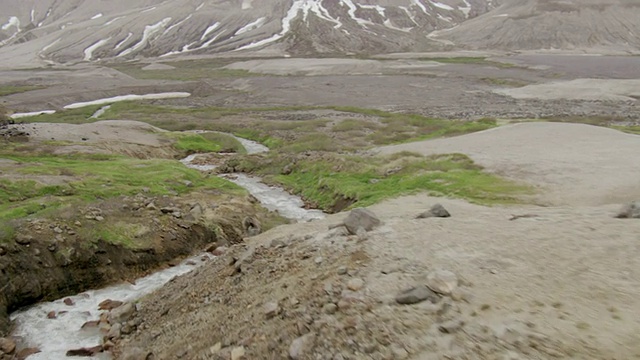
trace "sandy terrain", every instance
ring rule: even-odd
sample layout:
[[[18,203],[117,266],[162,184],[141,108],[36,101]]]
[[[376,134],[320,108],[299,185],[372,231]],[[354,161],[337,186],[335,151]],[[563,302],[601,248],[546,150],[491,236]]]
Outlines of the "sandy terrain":
[[[614,218],[622,203],[640,197],[638,157],[624,155],[640,151],[640,137],[586,125],[547,123],[522,123],[464,136],[382,148],[380,152],[414,151],[424,153],[465,152],[492,171],[537,185],[547,206],[482,207],[457,200],[431,198],[423,194],[387,201],[370,208],[384,223],[365,236],[349,236],[326,227],[339,223],[346,214],[337,214],[320,221],[284,226],[247,240],[248,252],[242,245],[204,268],[177,280],[142,302],[139,318],[147,330],[128,338],[121,344],[126,352],[138,347],[153,351],[158,358],[222,359],[232,349],[241,347],[250,359],[285,359],[295,339],[309,332],[315,334],[314,345],[298,359],[543,359],[555,358],[590,359],[629,359],[640,355],[640,322],[636,315],[640,309],[640,262],[636,253],[640,221]],[[462,292],[435,305],[424,303],[410,306],[396,305],[395,297],[401,290],[427,282],[427,274],[439,268],[455,272]],[[438,201],[453,214],[451,218],[415,219],[417,215]],[[281,314],[271,318],[264,313],[276,301]],[[228,265],[232,257],[237,258],[241,272]],[[353,279],[364,280],[362,288],[353,287]],[[332,303],[339,304],[337,310],[328,310]]]
[[[540,204],[551,205],[598,205],[619,203],[640,197],[640,159],[628,155],[640,150],[640,136],[628,134],[600,127],[578,124],[548,123],[520,123],[458,137],[390,146],[379,149],[379,153],[386,154],[402,151],[410,151],[426,154],[460,152],[468,155],[481,165],[494,172],[535,186],[542,191],[537,200]]]
[[[504,89],[496,90],[497,93],[513,97],[519,99],[533,99],[554,100],[558,99],[579,100],[627,101],[634,102],[640,98],[640,80],[594,79],[577,79],[577,80],[536,85],[531,85],[516,89]]]

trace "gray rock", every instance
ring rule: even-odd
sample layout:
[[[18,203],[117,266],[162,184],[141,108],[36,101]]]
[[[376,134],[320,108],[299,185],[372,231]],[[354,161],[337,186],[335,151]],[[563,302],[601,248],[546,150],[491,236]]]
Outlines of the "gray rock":
[[[437,293],[445,295],[449,295],[457,288],[458,284],[458,278],[453,272],[445,270],[437,270],[428,274],[427,279],[427,286],[432,290]]]
[[[435,217],[446,218],[451,216],[449,212],[440,204],[435,204],[428,210],[418,215],[417,218],[419,219]]]
[[[310,352],[314,346],[315,340],[315,334],[309,333],[296,339],[292,342],[289,348],[289,358],[292,360],[296,360],[305,358],[304,355],[310,353]]]
[[[15,237],[15,242],[20,245],[28,245],[33,241],[33,237],[29,235],[19,234]]]
[[[428,300],[433,303],[439,302],[440,298],[437,294],[427,287],[423,285],[421,285],[405,290],[398,294],[395,299],[398,304],[409,305],[419,303]]]
[[[126,303],[112,310],[109,314],[109,323],[113,324],[126,322],[132,317],[135,312],[135,306],[131,303]]]
[[[349,269],[345,266],[340,266],[342,267],[339,267],[337,271],[338,275],[343,275],[347,274],[348,270]]]
[[[367,232],[363,227],[359,227],[356,232],[356,236],[358,237],[358,241],[363,241],[367,240],[368,236],[367,237]]]
[[[238,360],[245,359],[245,351],[244,347],[240,346],[241,347],[235,347],[231,352],[231,360]]]
[[[0,352],[6,354],[11,354],[15,351],[16,347],[16,344],[14,340],[7,338],[0,338]]]
[[[366,231],[370,231],[381,224],[380,219],[371,211],[367,209],[363,208],[357,208],[353,209],[344,221],[344,226],[346,227],[350,234],[355,235],[357,234],[359,228],[362,227]]]
[[[107,333],[107,338],[111,340],[118,340],[121,336],[121,332],[122,326],[118,323],[114,323],[109,330],[108,335]]]
[[[347,288],[353,291],[357,291],[363,288],[364,284],[364,282],[362,279],[358,278],[353,278],[349,280],[347,284]]]
[[[275,316],[281,311],[277,302],[268,302],[263,305],[263,311],[267,319],[273,318]]]
[[[443,333],[450,334],[456,333],[458,331],[464,326],[464,322],[460,320],[451,320],[439,325],[438,330]]]
[[[332,303],[328,303],[323,306],[323,311],[328,314],[333,314],[337,312],[338,308],[338,307],[336,304]]]
[[[120,357],[121,360],[153,360],[156,358],[151,351],[141,349],[136,347],[126,348],[123,352]]]
[[[196,204],[190,211],[189,213],[196,221],[200,219],[203,215],[203,211],[202,207],[198,204]]]
[[[618,218],[629,218],[640,219],[640,201],[634,201],[629,204],[625,205],[616,216]]]

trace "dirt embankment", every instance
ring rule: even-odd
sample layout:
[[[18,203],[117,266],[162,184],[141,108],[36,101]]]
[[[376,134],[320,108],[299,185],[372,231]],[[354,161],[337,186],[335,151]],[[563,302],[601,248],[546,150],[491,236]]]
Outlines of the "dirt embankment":
[[[120,281],[131,280],[161,266],[205,248],[206,244],[214,243],[223,244],[240,242],[245,235],[243,220],[247,217],[253,217],[259,211],[252,198],[236,199],[222,206],[215,205],[216,197],[201,194],[182,198],[157,197],[141,195],[113,199],[49,219],[33,219],[21,221],[15,228],[15,234],[4,238],[0,250],[0,335],[7,334],[10,328],[7,314],[19,308],[43,300],[51,300]],[[111,231],[103,231],[105,222]],[[263,215],[258,215],[257,219],[264,219]]]

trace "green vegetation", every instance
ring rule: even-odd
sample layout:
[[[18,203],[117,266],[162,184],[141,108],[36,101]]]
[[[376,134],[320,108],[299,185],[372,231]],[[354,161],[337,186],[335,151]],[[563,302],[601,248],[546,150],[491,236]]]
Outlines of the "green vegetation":
[[[0,97],[14,94],[26,92],[45,88],[44,86],[36,86],[24,85],[20,86],[16,85],[1,85],[0,88]]]
[[[489,60],[485,57],[429,57],[425,58],[420,58],[420,60],[425,61],[433,61],[448,64],[471,64],[486,65],[495,66],[501,68],[511,68],[516,67],[516,65],[500,62]]]
[[[49,212],[62,207],[116,197],[122,195],[131,195],[146,191],[151,195],[182,194],[203,188],[217,189],[228,192],[240,192],[244,191],[228,181],[215,177],[206,177],[198,171],[186,168],[177,161],[156,159],[152,160],[140,160],[120,156],[83,154],[69,155],[58,155],[22,153],[19,147],[9,151],[10,146],[3,144],[3,148],[0,152],[0,157],[18,162],[10,171],[18,178],[23,177],[31,180],[15,180],[8,178],[0,180],[0,218],[8,220],[35,214],[45,215]]]
[[[318,158],[298,158],[294,161],[282,156],[272,155],[269,159],[248,157],[243,159],[237,159],[233,165],[239,169],[260,174],[269,182],[280,185],[302,196],[309,201],[328,211],[342,210],[340,204],[359,206],[368,206],[385,199],[423,191],[439,196],[449,196],[463,198],[473,202],[484,204],[513,203],[518,202],[518,197],[531,192],[528,188],[486,173],[467,156],[460,154],[449,154],[425,157],[407,152],[384,157],[342,156],[335,154],[325,154]],[[291,173],[282,175],[281,171],[288,163],[292,168]]]
[[[528,83],[524,81],[512,79],[498,78],[484,77],[486,78],[481,78],[481,80],[489,84],[497,86],[510,87],[522,87],[528,85]]]
[[[190,153],[224,152],[232,152],[241,154],[246,153],[246,151],[240,142],[231,136],[225,134],[217,133],[187,134],[181,133],[168,133],[167,136],[177,139],[174,145],[176,149]]]
[[[138,79],[153,79],[166,80],[189,81],[210,78],[233,78],[255,76],[255,75],[245,70],[227,69],[223,67],[237,61],[237,59],[204,59],[202,60],[194,60],[172,61],[161,63],[174,67],[174,69],[144,70],[143,68],[150,64],[140,63],[130,63],[113,65],[112,68]]]

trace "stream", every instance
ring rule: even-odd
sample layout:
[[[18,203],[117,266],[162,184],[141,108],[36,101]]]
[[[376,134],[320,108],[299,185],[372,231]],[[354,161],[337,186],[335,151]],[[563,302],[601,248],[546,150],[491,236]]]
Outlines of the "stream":
[[[50,360],[67,359],[66,352],[71,349],[94,346],[102,343],[102,335],[97,328],[89,329],[80,329],[87,321],[98,320],[102,311],[98,310],[98,304],[107,299],[123,301],[134,301],[160,288],[174,277],[185,274],[202,265],[212,257],[210,254],[202,254],[185,260],[177,266],[165,269],[136,280],[134,284],[124,283],[96,290],[87,291],[80,294],[68,297],[76,303],[72,306],[66,305],[62,299],[50,302],[40,303],[28,308],[13,313],[10,317],[16,326],[13,336],[19,338],[26,346],[39,348],[42,352],[29,356],[28,360]],[[323,218],[323,211],[303,209],[304,203],[299,197],[290,194],[282,189],[265,185],[259,178],[241,174],[222,174],[220,176],[241,186],[258,199],[266,209],[277,212],[282,216],[300,222]],[[250,154],[268,152],[268,148],[256,142],[236,137]],[[197,153],[180,161],[187,166],[202,171],[209,171],[215,169],[214,165],[193,164],[198,157]],[[93,357],[99,359],[111,359],[110,353],[102,353]],[[47,314],[54,311],[58,314],[56,319],[48,319]]]

